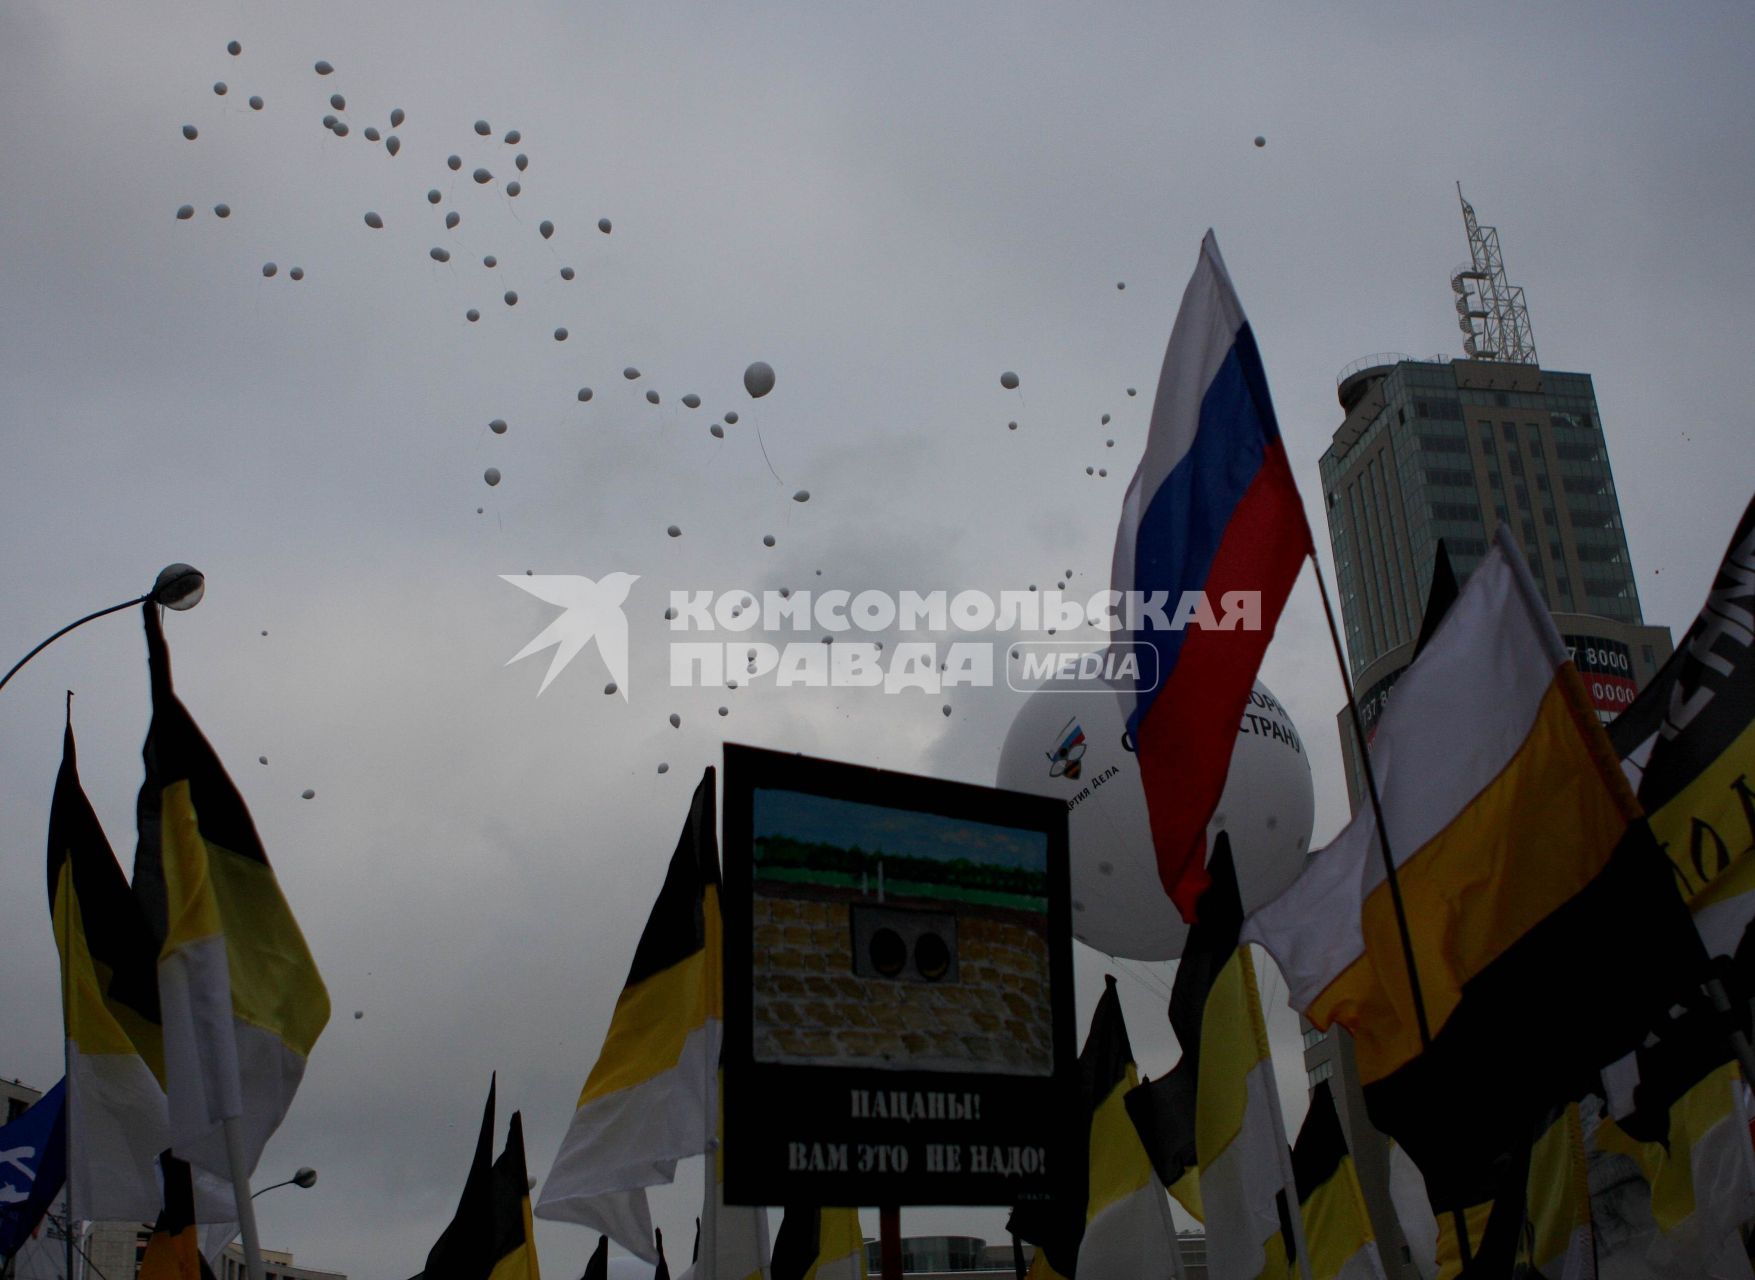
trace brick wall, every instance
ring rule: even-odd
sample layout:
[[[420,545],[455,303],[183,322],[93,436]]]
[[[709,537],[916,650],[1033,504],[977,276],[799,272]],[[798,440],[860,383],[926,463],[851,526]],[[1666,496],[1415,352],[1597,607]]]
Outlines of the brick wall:
[[[1053,1069],[1045,919],[1032,913],[965,908],[958,918],[958,982],[929,983],[857,977],[853,972],[849,903],[756,893],[753,897],[755,1059],[762,1062],[982,1070],[1045,1076]],[[954,904],[935,900],[931,909],[944,910]]]

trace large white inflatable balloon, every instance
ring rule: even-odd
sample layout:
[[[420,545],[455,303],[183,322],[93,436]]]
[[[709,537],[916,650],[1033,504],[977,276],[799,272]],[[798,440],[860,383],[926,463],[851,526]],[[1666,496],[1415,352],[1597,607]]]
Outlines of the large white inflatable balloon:
[[[1009,730],[1000,756],[998,787],[1059,798],[1068,804],[1072,925],[1075,937],[1109,955],[1142,960],[1168,960],[1180,956],[1188,929],[1160,885],[1149,830],[1149,821],[1136,758],[1124,742],[1125,723],[1119,698],[1106,686],[1074,690],[1043,689],[1030,694]],[[1221,829],[1229,833],[1245,910],[1263,905],[1290,883],[1307,853],[1314,817],[1313,781],[1301,738],[1285,710],[1265,687],[1257,682],[1240,725],[1227,783],[1208,831],[1209,844]]]

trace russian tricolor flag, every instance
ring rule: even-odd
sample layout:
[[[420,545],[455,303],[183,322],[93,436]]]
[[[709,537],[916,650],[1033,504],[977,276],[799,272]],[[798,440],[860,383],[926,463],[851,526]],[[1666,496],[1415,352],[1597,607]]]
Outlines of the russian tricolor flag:
[[[1207,883],[1204,832],[1223,790],[1242,715],[1266,646],[1312,541],[1277,426],[1259,354],[1210,229],[1173,328],[1156,395],[1144,456],[1128,488],[1115,545],[1111,585],[1119,592],[1160,593],[1173,620],[1187,592],[1204,592],[1212,620],[1227,592],[1259,592],[1258,628],[1220,630],[1191,623],[1182,629],[1154,629],[1147,618],[1125,619],[1116,640],[1153,645],[1158,655],[1156,687],[1122,686],[1122,698],[1141,770],[1161,881],[1184,918],[1192,920],[1197,899]]]

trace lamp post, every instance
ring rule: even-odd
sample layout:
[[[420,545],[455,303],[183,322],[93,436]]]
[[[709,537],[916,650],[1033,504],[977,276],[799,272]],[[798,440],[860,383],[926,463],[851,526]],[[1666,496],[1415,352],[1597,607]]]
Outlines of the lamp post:
[[[310,1167],[300,1167],[292,1177],[260,1189],[252,1193],[251,1198],[253,1200],[268,1191],[287,1185],[295,1185],[303,1189],[307,1189],[314,1185],[317,1179],[317,1171]]]
[[[15,664],[0,680],[0,689],[34,657],[55,641],[86,623],[115,612],[151,601],[173,610],[182,611],[192,608],[203,598],[205,587],[204,575],[188,564],[174,563],[161,570],[151,590],[144,595],[93,612],[59,629],[37,645]]]

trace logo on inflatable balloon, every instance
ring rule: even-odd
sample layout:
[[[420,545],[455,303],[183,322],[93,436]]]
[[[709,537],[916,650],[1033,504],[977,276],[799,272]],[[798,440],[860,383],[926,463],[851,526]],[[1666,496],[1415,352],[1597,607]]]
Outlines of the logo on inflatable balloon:
[[[1114,957],[1164,961],[1180,955],[1188,930],[1159,883],[1139,768],[1128,741],[1120,700],[1112,688],[1088,687],[1081,690],[1047,689],[1031,693],[1009,731],[1000,754],[997,784],[1001,788],[1058,798],[1067,805],[1074,937]],[[1258,681],[1240,723],[1227,784],[1208,830],[1209,844],[1221,829],[1229,833],[1245,909],[1259,907],[1289,885],[1307,854],[1314,816],[1313,781],[1300,736],[1282,704]]]
[[[1077,780],[1083,771],[1081,763],[1087,747],[1083,730],[1075,717],[1064,726],[1057,747],[1046,754],[1050,762],[1049,777]]]

